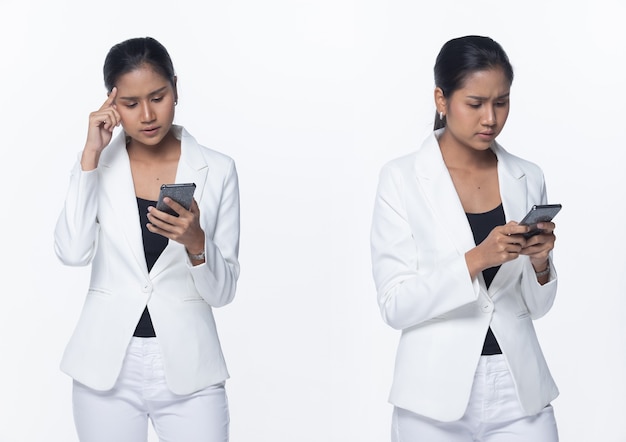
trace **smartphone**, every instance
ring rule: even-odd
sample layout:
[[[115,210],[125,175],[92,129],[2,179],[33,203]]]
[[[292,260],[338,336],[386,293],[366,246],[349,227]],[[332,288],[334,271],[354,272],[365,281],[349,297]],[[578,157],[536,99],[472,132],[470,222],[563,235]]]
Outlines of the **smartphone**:
[[[160,192],[156,207],[158,209],[174,216],[180,216],[176,212],[163,202],[164,197],[169,197],[181,205],[188,210],[190,209],[196,187],[195,183],[181,183],[179,184],[163,184],[160,189]]]
[[[536,228],[537,223],[542,222],[550,222],[562,208],[562,204],[548,204],[546,205],[534,205],[528,213],[519,223],[521,225],[531,226],[531,230],[523,235],[524,237],[529,238],[542,232],[541,230]]]

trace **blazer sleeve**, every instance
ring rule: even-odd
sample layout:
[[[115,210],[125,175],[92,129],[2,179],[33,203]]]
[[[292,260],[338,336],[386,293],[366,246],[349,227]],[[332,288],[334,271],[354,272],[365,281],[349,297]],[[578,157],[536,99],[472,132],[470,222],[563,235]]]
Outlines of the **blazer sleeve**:
[[[63,209],[58,219],[54,234],[54,246],[56,254],[64,265],[77,266],[84,266],[90,263],[95,253],[99,228],[97,220],[98,202],[97,194],[99,179],[98,170],[83,172],[78,160],[71,172],[69,187]]]
[[[543,317],[551,308],[555,300],[557,289],[557,273],[553,261],[553,253],[551,252],[549,258],[550,274],[549,281],[542,285],[538,283],[534,269],[528,258],[523,269],[521,289],[524,302],[531,318],[536,319]],[[540,196],[539,200],[536,204],[547,204],[548,201],[544,176],[542,172],[538,171],[537,176],[540,181]]]
[[[524,268],[522,278],[522,296],[527,309],[532,319],[538,319],[544,316],[551,308],[555,300],[557,289],[557,274],[551,256],[549,261],[550,269],[550,279],[546,284],[542,285],[538,283],[533,267],[529,259]]]
[[[419,238],[426,242],[428,233],[412,231],[412,226],[417,224],[417,220],[409,220],[405,204],[405,183],[403,177],[398,169],[387,164],[381,171],[374,208],[371,233],[372,266],[380,311],[385,322],[396,329],[404,329],[445,314],[460,307],[477,301],[479,293],[479,283],[471,280],[464,255],[452,252],[437,262],[435,257],[429,262],[419,262],[418,256]]]
[[[217,211],[217,220],[213,235],[205,227],[205,263],[195,266],[188,263],[195,284],[198,291],[208,304],[214,307],[224,306],[233,300],[235,293],[240,270],[238,258],[240,227],[240,211],[238,178],[235,163],[231,160],[228,172],[223,181],[222,193]]]

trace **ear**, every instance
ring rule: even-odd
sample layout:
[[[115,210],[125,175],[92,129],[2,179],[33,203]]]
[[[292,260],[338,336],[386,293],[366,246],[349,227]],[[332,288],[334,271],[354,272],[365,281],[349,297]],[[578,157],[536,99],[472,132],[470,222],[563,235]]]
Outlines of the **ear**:
[[[440,87],[436,87],[434,91],[434,99],[436,107],[437,112],[443,112],[445,115],[447,108],[447,100],[442,89]]]

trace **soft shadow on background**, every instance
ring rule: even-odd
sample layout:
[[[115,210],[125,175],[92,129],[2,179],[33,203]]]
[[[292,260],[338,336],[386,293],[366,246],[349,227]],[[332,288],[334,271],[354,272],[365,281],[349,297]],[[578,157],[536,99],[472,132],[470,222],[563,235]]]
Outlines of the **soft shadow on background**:
[[[557,220],[555,258],[560,278],[558,299],[550,315],[536,322],[539,338],[562,395],[554,403],[562,441],[624,441],[626,402],[624,227],[626,186],[621,158],[625,143],[623,70],[626,8],[622,2],[604,0],[578,5],[568,1],[529,1],[510,6],[510,2],[449,0],[445,2],[318,0],[240,0],[202,4],[191,0],[88,3],[7,0],[2,4],[2,115],[3,240],[2,295],[0,302],[0,441],[74,441],[69,378],[58,370],[59,359],[80,312],[88,280],[88,268],[64,268],[53,255],[53,228],[64,199],[71,167],[84,142],[88,114],[106,98],[100,69],[109,47],[126,38],[150,35],[169,49],[180,79],[176,122],[185,125],[199,142],[222,151],[236,159],[240,178],[242,213],[240,286],[234,303],[215,312],[231,377],[227,384],[231,410],[231,441],[292,442],[346,441],[377,442],[388,440],[391,408],[387,401],[398,334],[380,320],[370,271],[369,228],[378,172],[384,162],[416,149],[431,127],[434,114],[432,69],[438,50],[447,39],[468,34],[489,35],[503,45],[515,67],[511,114],[499,141],[511,152],[538,163],[546,174],[550,202],[564,204]]]

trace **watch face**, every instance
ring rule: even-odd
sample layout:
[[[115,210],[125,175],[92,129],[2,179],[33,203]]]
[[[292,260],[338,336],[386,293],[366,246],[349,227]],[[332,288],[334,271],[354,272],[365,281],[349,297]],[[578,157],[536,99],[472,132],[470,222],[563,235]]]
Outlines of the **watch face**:
[[[205,253],[204,251],[199,254],[191,254],[189,253],[188,255],[191,259],[196,260],[204,260],[205,258]]]

